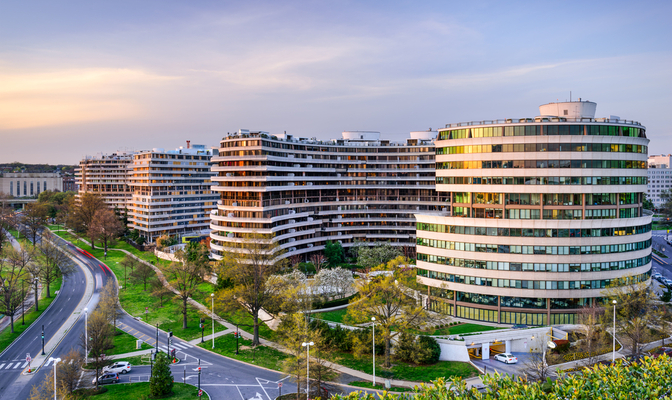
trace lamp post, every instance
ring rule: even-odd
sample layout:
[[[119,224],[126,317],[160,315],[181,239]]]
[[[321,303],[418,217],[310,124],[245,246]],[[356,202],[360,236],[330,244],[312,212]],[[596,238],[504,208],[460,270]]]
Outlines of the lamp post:
[[[21,307],[22,305],[22,325],[25,325],[25,305],[24,286],[24,281],[23,278],[21,282],[22,284],[22,292],[21,296],[22,302]]]
[[[61,358],[56,358],[50,357],[48,361],[53,362],[54,370],[54,400],[57,400],[57,388],[56,369],[57,363],[61,361]]]
[[[215,337],[214,318],[214,293],[211,293],[211,298],[212,304],[211,309],[212,307],[212,349],[216,348],[215,347]]]
[[[84,308],[85,318],[85,364],[87,363],[88,359],[88,308]]]
[[[314,342],[304,342],[303,341],[302,346],[307,348],[307,392],[306,399],[308,400],[309,398],[310,385],[309,378],[309,352],[310,346],[314,345]]]
[[[375,322],[376,318],[372,316],[371,321],[372,319],[372,328],[373,326],[372,335],[372,345],[373,351],[372,349],[373,357],[373,379],[372,383],[375,388],[376,381],[375,366]]]
[[[613,329],[612,356],[612,364],[616,363],[615,362],[615,351],[616,331],[616,326],[615,328],[616,322],[616,307],[617,301],[613,299]]]

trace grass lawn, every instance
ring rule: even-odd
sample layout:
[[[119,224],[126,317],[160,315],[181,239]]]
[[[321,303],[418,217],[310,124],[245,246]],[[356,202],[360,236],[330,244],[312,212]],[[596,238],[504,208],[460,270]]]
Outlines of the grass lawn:
[[[343,319],[347,313],[347,308],[344,309],[333,311],[319,313],[317,312],[311,313],[311,317],[322,320],[340,323],[343,323]]]
[[[385,388],[384,384],[376,384],[375,388],[372,383],[373,382],[364,381],[357,381],[348,383],[348,385],[358,387],[370,389],[374,389],[381,390],[391,392],[414,392],[414,389],[405,387],[392,387],[389,389]],[[376,380],[379,382],[379,379]]]
[[[0,333],[0,352],[3,351],[35,321],[53,301],[55,298],[55,292],[60,289],[62,282],[62,277],[60,277],[50,284],[50,289],[52,294],[52,298],[40,298],[39,303],[39,311],[34,311],[34,306],[30,308],[33,310],[25,314],[25,325],[21,325],[22,320],[22,316],[15,317],[14,324],[15,333],[11,333],[9,326]],[[46,296],[46,290],[43,289],[42,296]]]
[[[138,351],[136,348],[136,341],[137,339],[133,336],[119,329],[116,329],[116,334],[113,339],[113,348],[106,351],[105,354],[110,355],[122,354],[132,352]],[[143,350],[154,348],[143,341],[141,348]]]
[[[422,365],[418,366],[402,363],[395,363],[394,358],[392,361],[392,367],[388,369],[383,367],[383,355],[376,357],[376,373],[378,377],[420,382],[430,382],[440,377],[447,377],[458,376],[467,378],[478,375],[478,371],[469,363],[446,361],[441,361],[432,365]],[[331,361],[350,368],[370,374],[373,374],[372,362],[371,358],[356,359],[352,353],[333,352]]]
[[[149,385],[148,381],[139,383],[106,385],[107,392],[90,397],[97,400],[139,399],[143,398],[146,399],[150,398]],[[209,399],[205,392],[203,396],[199,398],[197,387],[175,382],[173,388],[173,394],[161,399]]]
[[[243,338],[239,338],[239,354],[235,355],[236,345],[236,340],[231,333],[215,338],[215,348],[213,351],[211,341],[207,341],[199,346],[225,356],[248,363],[274,370],[282,371],[282,362],[290,356],[273,348],[261,345],[254,350],[251,347],[251,341]]]

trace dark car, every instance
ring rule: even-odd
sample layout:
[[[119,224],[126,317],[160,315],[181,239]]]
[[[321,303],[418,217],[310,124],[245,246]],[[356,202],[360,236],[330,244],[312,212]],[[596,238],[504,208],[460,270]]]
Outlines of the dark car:
[[[99,384],[117,383],[120,379],[118,374],[117,373],[113,373],[109,372],[111,373],[105,373],[99,377],[97,379]],[[96,378],[92,379],[92,384],[95,385],[96,383]]]
[[[661,347],[655,350],[656,351],[651,352],[651,356],[654,358],[660,357],[661,355],[665,354],[669,356],[670,357],[672,357],[672,348],[668,347]]]

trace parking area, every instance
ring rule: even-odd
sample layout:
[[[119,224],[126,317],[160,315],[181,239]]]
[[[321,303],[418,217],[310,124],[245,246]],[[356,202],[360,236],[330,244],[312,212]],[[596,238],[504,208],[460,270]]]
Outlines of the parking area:
[[[501,374],[505,374],[517,376],[521,376],[524,375],[525,365],[528,360],[532,357],[532,354],[528,352],[512,352],[512,354],[518,358],[518,363],[514,364],[507,364],[495,360],[492,355],[488,360],[472,359],[472,362],[487,373],[499,372]]]

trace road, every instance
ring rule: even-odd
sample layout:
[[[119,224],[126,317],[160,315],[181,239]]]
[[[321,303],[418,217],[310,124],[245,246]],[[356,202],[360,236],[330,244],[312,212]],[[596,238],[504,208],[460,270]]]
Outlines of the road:
[[[185,376],[186,367],[186,383],[198,384],[197,369],[200,358],[201,368],[201,386],[214,399],[256,399],[271,400],[279,395],[278,383],[283,382],[283,394],[297,390],[295,384],[291,382],[286,374],[257,367],[214,354],[180,339],[173,338],[173,346],[177,349],[177,357],[183,361],[171,367],[176,382],[181,382]],[[33,377],[18,376],[21,369],[7,368],[0,369],[0,380],[5,386],[0,387],[0,400],[21,399],[28,399],[31,388],[44,380],[46,373],[53,373],[53,365],[47,362]],[[89,310],[94,309],[98,301],[98,293],[109,279],[114,279],[112,273],[107,266],[98,260],[77,250],[74,246],[69,245],[67,250],[90,270],[96,283],[96,289],[88,306]],[[80,271],[64,280],[62,296],[71,307],[62,306],[55,308],[67,318],[78,301],[74,295],[84,290],[84,274]],[[81,317],[54,351],[54,357],[62,357],[72,349],[81,350],[80,338],[84,330],[84,321]],[[142,336],[149,345],[155,345],[156,328],[136,320],[126,314],[118,321],[137,332],[135,336]],[[131,373],[123,376],[123,381],[147,381],[150,374],[148,366],[135,367]],[[28,343],[21,342],[15,345],[16,350],[12,354],[12,358],[24,358]],[[159,348],[166,352],[166,332],[159,331]],[[51,314],[44,319],[50,321],[50,325],[58,326],[56,317]],[[36,337],[32,334],[27,337],[34,343]],[[83,382],[91,382],[94,376],[90,376]],[[343,388],[346,393],[353,389]],[[70,297],[64,295],[73,291]]]
[[[0,400],[11,399],[24,399],[29,396],[19,396],[18,394],[23,391],[31,380],[29,376],[21,376],[20,374],[28,364],[25,355],[30,354],[33,358],[42,352],[41,330],[44,325],[45,343],[56,333],[71,315],[85,294],[86,288],[86,280],[84,271],[77,267],[73,273],[64,277],[61,289],[49,308],[11,345],[0,354]],[[75,344],[78,340],[74,333],[68,340]],[[70,245],[65,246],[71,253],[76,251],[74,247]],[[87,264],[88,268],[93,269],[91,265]]]
[[[672,255],[672,246],[666,243],[667,234],[664,230],[652,231],[653,248],[657,250],[660,249],[665,249],[661,252],[671,258],[664,258],[657,256],[652,259],[652,273],[658,272],[668,279],[672,279]],[[662,259],[663,263],[658,262]],[[655,284],[659,283],[654,280]],[[670,237],[672,240],[672,233]]]

